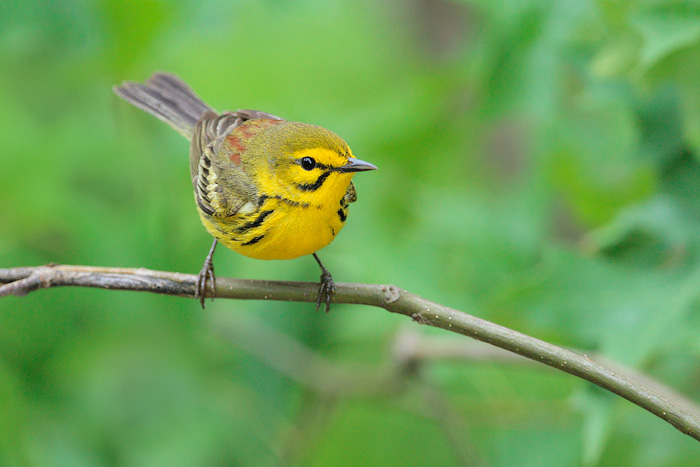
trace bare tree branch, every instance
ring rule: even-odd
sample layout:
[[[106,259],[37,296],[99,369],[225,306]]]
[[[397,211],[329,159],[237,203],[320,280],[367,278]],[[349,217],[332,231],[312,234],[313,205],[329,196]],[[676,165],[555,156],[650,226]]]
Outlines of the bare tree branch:
[[[700,409],[693,405],[680,406],[673,401],[635,380],[592,360],[587,356],[576,353],[428,300],[391,285],[354,284],[336,283],[336,291],[333,297],[333,302],[370,305],[410,317],[418,323],[440,328],[474,338],[579,377],[621,396],[666,421],[682,432],[700,441]],[[57,265],[48,266],[0,269],[0,297],[11,295],[24,295],[37,289],[64,286],[92,287],[121,290],[143,291],[194,298],[196,275],[137,269]],[[216,278],[216,298],[256,299],[290,301],[315,302],[317,298],[318,283],[246,280],[227,278]]]

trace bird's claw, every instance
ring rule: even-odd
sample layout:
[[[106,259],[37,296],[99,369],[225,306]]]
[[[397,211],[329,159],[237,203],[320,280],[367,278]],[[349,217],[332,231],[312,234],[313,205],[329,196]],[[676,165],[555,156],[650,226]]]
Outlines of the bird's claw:
[[[215,278],[213,262],[207,257],[198,276],[195,291],[195,298],[199,298],[202,308],[205,309],[205,300],[207,296],[207,282],[209,282],[210,297],[213,300],[215,296]]]
[[[331,275],[329,271],[324,268],[322,273],[320,277],[320,283],[318,296],[316,304],[316,311],[318,311],[322,303],[325,303],[325,310],[327,314],[330,310],[330,307],[332,296],[335,291],[335,285]]]

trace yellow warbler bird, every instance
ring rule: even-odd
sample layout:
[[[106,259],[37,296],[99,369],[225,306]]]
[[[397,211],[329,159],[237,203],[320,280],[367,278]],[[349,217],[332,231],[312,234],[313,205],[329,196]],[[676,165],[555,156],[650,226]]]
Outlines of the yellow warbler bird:
[[[328,312],[334,289],[332,277],[315,252],[328,245],[343,227],[348,214],[348,205],[357,199],[352,180],[354,173],[376,169],[374,165],[354,157],[346,142],[334,133],[319,126],[285,120],[273,115],[253,110],[218,113],[199,98],[186,83],[176,76],[168,73],[155,73],[144,84],[129,82],[114,87],[114,92],[126,101],[166,122],[190,141],[190,168],[196,204],[202,223],[215,240],[200,272],[196,292],[203,307],[209,278],[213,299],[214,279],[212,256],[218,242],[243,255],[258,259],[291,259],[312,253],[322,270],[321,281],[316,308],[325,302]]]

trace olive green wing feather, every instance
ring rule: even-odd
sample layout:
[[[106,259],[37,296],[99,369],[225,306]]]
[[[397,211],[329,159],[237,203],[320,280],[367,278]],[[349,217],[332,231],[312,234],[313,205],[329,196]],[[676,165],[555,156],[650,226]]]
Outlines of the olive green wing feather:
[[[226,113],[219,115],[211,111],[204,113],[194,127],[190,149],[190,169],[197,202],[202,211],[211,216],[224,217],[233,216],[239,212],[256,209],[259,199],[258,191],[254,182],[244,170],[239,158],[231,158],[229,154],[224,154],[223,144],[227,136],[245,121],[259,118],[281,120],[280,118],[263,112],[247,110]]]

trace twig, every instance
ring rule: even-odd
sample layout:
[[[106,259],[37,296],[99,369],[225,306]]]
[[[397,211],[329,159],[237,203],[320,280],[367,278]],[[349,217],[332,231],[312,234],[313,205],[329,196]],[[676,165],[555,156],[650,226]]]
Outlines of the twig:
[[[498,325],[430,301],[391,285],[352,284],[337,283],[333,299],[335,303],[361,304],[380,307],[392,312],[411,317],[415,322],[459,333],[493,345],[587,380],[628,400],[666,421],[682,432],[700,441],[700,411],[696,407],[684,408],[638,382],[592,360],[585,355],[581,355]],[[78,286],[110,289],[148,291],[163,294],[194,297],[197,276],[148,270],[57,265],[0,270],[0,297],[11,295],[22,295],[38,289],[60,286]],[[217,278],[216,298],[255,299],[316,302],[318,287],[317,283],[265,281]]]

